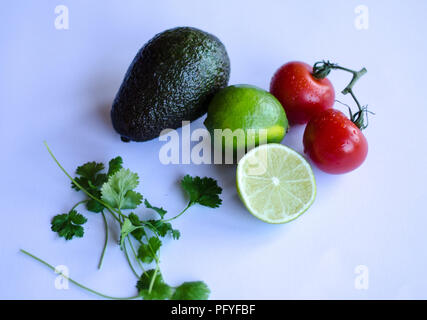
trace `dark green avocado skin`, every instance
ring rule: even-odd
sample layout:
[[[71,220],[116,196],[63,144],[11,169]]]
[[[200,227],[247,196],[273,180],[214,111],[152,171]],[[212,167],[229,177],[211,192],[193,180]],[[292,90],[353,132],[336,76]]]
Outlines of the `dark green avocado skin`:
[[[121,136],[123,141],[147,141],[159,136],[162,130],[168,128],[175,129],[182,126],[182,120],[192,121],[206,113],[209,102],[215,93],[220,89],[228,85],[230,70],[230,63],[228,55],[224,46],[217,37],[195,28],[187,27],[179,27],[159,33],[141,48],[128,69],[122,84],[112,105],[111,116],[113,127]]]

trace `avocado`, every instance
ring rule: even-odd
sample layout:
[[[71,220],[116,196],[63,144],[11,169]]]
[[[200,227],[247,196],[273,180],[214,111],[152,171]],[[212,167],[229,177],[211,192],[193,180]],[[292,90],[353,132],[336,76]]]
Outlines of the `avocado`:
[[[225,47],[217,37],[198,29],[190,27],[177,27],[163,32],[156,35],[140,49],[129,67],[112,105],[111,116],[113,127],[120,134],[123,141],[147,141],[159,136],[162,130],[168,128],[176,129],[181,126],[183,120],[193,121],[206,113],[210,100],[220,88],[227,87],[230,71],[230,62]]]

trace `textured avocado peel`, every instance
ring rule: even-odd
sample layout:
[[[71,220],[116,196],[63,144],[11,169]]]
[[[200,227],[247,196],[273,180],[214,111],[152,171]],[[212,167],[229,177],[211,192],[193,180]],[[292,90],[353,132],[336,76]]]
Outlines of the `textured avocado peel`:
[[[158,137],[163,129],[181,127],[183,120],[193,121],[206,113],[209,102],[218,90],[228,85],[230,70],[230,61],[224,45],[215,36],[195,28],[187,27],[178,27],[158,34],[142,47],[137,54],[128,69],[122,84],[114,100],[111,112],[111,116],[113,127],[120,135],[123,141],[146,141]]]

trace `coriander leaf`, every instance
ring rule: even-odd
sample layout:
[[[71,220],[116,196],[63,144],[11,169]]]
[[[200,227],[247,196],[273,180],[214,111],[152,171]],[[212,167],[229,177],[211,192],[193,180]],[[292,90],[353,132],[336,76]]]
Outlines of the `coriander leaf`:
[[[150,209],[152,209],[158,213],[163,220],[164,215],[168,212],[162,208],[157,207],[153,206],[149,203],[147,199],[145,199],[144,202],[145,206]]]
[[[98,173],[103,170],[105,166],[101,163],[93,162],[89,162],[77,168],[76,173],[79,177],[75,177],[75,181],[89,192],[92,189],[98,189],[107,179],[107,175]],[[72,187],[78,191],[81,189],[77,187],[72,181]]]
[[[101,190],[102,196],[102,200],[109,204],[111,207],[121,209],[133,209],[137,207],[142,201],[142,195],[132,190],[137,187],[139,183],[137,174],[132,172],[128,169],[122,168],[109,178],[107,182],[103,184]]]
[[[158,251],[162,244],[160,240],[156,237],[151,237],[148,241],[148,243],[142,243],[138,250],[138,257],[142,262],[147,263],[151,263],[156,257],[156,255]]]
[[[175,291],[170,300],[207,300],[210,294],[210,290],[204,282],[200,281],[196,281],[194,282],[185,282],[178,286]]]
[[[165,237],[167,233],[170,233],[174,239],[179,239],[181,233],[177,230],[172,228],[172,226],[170,223],[162,221],[163,220],[148,220],[147,222],[146,220],[146,225],[154,232],[160,236]]]
[[[133,209],[137,208],[139,204],[141,204],[143,198],[141,194],[132,190],[129,190],[125,195],[121,209]]]
[[[97,175],[93,181],[89,180],[89,183],[92,187],[93,188],[99,189],[108,179],[108,177],[105,173],[101,173]]]
[[[104,210],[104,206],[97,201],[91,198],[88,198],[86,204],[86,209],[89,211],[97,213],[98,213]],[[91,195],[98,199],[101,199],[101,194],[100,190],[96,189],[92,189],[94,190],[90,190]]]
[[[110,176],[114,175],[117,172],[121,169],[122,169],[123,160],[122,159],[119,155],[118,157],[114,158],[109,161],[109,167],[107,175]]]
[[[180,231],[176,229],[173,229],[172,231],[172,235],[173,239],[178,240],[180,237]]]
[[[82,214],[78,214],[76,210],[72,210],[67,214],[62,214],[54,216],[51,222],[51,230],[58,233],[59,237],[64,237],[67,241],[75,237],[82,237],[84,233],[84,228],[80,225],[85,224],[87,220]]]
[[[145,228],[138,228],[134,230],[130,233],[138,240],[141,240],[144,235],[145,237],[146,233],[144,229]],[[142,223],[137,215],[133,213],[130,213],[128,217],[134,226],[142,226]]]
[[[142,228],[141,226],[134,226],[130,219],[126,218],[123,223],[121,228],[120,235],[120,246],[123,247],[123,242],[124,244],[125,239],[129,234],[137,229]]]
[[[90,199],[86,204],[86,206],[87,210],[93,212],[98,213],[104,210],[104,206],[99,203],[99,202],[92,199]]]
[[[78,167],[75,173],[90,180],[93,180],[98,172],[103,171],[104,167],[103,163],[89,162],[83,165]]]
[[[172,230],[172,227],[170,223],[165,222],[158,220],[150,220],[148,221],[150,224],[150,229],[151,229],[160,236],[163,237],[165,237],[168,232]]]
[[[81,225],[87,222],[87,219],[82,215],[76,212],[78,211],[75,210],[73,210],[69,212],[69,217],[72,223],[73,223],[77,225]]]
[[[172,288],[165,283],[160,272],[155,273],[155,269],[150,269],[143,273],[138,281],[136,286],[138,290],[140,296],[147,300],[160,300],[169,299],[172,294]],[[151,281],[154,275],[156,275],[152,286],[151,291],[149,291]]]
[[[131,232],[132,236],[136,239],[138,240],[142,240],[142,237],[146,236],[146,233],[144,229],[143,228],[139,228]]]
[[[86,178],[75,177],[74,180],[81,186],[85,189],[89,189],[89,186]],[[80,191],[80,188],[73,182],[71,182],[71,187],[77,191]]]
[[[128,217],[130,221],[131,221],[134,226],[141,226],[142,224],[138,216],[132,212],[131,212]]]
[[[197,176],[193,177],[186,175],[181,181],[181,185],[183,189],[187,192],[190,197],[190,205],[197,203],[201,204],[201,205],[213,208],[219,207],[222,202],[218,195],[221,194],[222,190],[217,184],[216,180],[207,177],[201,178]]]
[[[101,194],[100,189],[103,184],[108,181],[108,176],[104,173],[100,173],[104,168],[103,163],[89,162],[77,168],[76,173],[79,176],[75,178],[75,181],[88,192],[97,199],[101,199]],[[102,212],[105,207],[95,200],[89,197],[88,201],[86,205],[87,210],[97,213]],[[72,187],[78,191],[81,189],[72,182]]]

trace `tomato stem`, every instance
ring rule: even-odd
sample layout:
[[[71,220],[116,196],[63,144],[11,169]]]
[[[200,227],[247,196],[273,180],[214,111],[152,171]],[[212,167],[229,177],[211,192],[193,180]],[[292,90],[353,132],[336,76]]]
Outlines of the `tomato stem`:
[[[351,121],[361,130],[365,129],[368,125],[368,118],[367,114],[372,112],[368,111],[367,106],[363,106],[360,104],[353,91],[353,87],[358,80],[365,74],[367,73],[367,68],[362,68],[361,70],[357,71],[343,67],[329,61],[322,60],[315,63],[313,67],[313,76],[318,79],[323,79],[329,74],[332,69],[341,70],[351,73],[353,76],[350,82],[341,92],[343,95],[350,94],[355,102],[358,108],[357,112],[353,114],[349,107]]]

